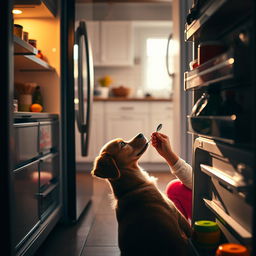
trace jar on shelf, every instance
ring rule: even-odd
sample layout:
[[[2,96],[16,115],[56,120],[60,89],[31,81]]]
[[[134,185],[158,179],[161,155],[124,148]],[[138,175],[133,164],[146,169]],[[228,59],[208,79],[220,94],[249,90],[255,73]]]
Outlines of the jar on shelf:
[[[230,243],[225,243],[227,244],[223,244],[219,245],[219,246],[216,252],[216,256],[249,256],[249,252],[247,248],[244,246],[240,244]]]
[[[37,48],[37,40],[33,39],[30,39],[28,40],[29,44],[30,44],[34,47]]]
[[[192,237],[197,246],[204,249],[209,249],[209,250],[213,249],[217,247],[220,241],[221,232],[216,222],[207,220],[199,220],[201,221],[196,221],[194,224],[194,231]]]
[[[29,38],[29,33],[25,31],[23,31],[23,40],[26,42],[28,42]]]
[[[22,38],[23,30],[23,26],[18,24],[14,24],[13,33],[14,35],[20,38]]]

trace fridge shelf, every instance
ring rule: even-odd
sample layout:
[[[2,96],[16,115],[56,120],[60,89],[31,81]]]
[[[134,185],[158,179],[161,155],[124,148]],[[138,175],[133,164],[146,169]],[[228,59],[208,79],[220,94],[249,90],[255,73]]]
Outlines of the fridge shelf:
[[[233,144],[237,143],[248,144],[250,143],[250,130],[248,130],[250,126],[248,118],[244,117],[240,117],[235,115],[229,116],[187,116],[188,122],[188,132],[194,134],[204,137],[221,141],[226,143]]]
[[[198,88],[212,84],[218,82],[234,78],[234,55],[232,50],[229,50],[229,51],[214,58],[210,60],[191,71],[188,71],[184,73],[184,79],[185,83],[184,87],[185,90],[189,90]]]
[[[222,223],[225,223],[225,226],[233,235],[244,243],[247,244],[251,241],[252,237],[252,234],[231,217],[223,210],[217,205],[212,201],[207,199],[203,199],[204,202],[207,208],[208,208],[212,211],[215,216],[221,220],[222,220]]]
[[[224,0],[214,1],[216,0],[211,0],[206,6],[199,10],[199,18],[195,20],[190,24],[185,24],[185,41],[194,41],[198,39],[200,35],[206,33],[202,33],[203,28],[207,25],[207,29],[210,33],[209,36],[214,34],[218,34],[228,27],[233,25],[235,21],[238,17],[241,18],[246,17],[252,8],[252,1],[248,0],[240,1]],[[243,17],[241,17],[241,13],[243,13]],[[232,5],[232,8],[229,7]]]
[[[14,57],[15,65],[15,69],[19,71],[27,72],[36,71],[54,71],[55,69],[46,62],[43,60],[39,58],[34,55],[15,55]]]
[[[13,34],[14,50],[14,54],[17,55],[36,55],[38,54],[38,50],[34,47],[25,41],[18,37],[14,35]]]

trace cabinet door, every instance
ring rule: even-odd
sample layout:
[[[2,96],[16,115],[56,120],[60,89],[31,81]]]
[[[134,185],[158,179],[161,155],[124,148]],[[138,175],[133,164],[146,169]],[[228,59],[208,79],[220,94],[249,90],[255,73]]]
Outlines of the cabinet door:
[[[79,162],[90,162],[94,161],[95,157],[98,156],[99,152],[101,148],[104,144],[105,143],[104,138],[104,128],[103,130],[104,124],[103,107],[103,103],[94,103],[92,115],[92,123],[89,144],[89,152],[87,157],[82,157],[81,155],[81,151],[80,134],[78,130],[76,125],[76,160]]]
[[[148,136],[148,117],[147,115],[139,114],[127,114],[123,113],[125,114],[110,114],[106,115],[106,140],[109,141],[116,138],[121,138],[125,140],[129,140],[136,136],[138,133],[142,133],[146,136]],[[146,151],[141,158],[140,161],[145,162],[149,161],[148,160],[148,155],[147,151]]]
[[[133,51],[132,28],[132,22],[126,22],[120,21],[118,22],[101,22],[101,61],[102,65],[115,66],[129,66],[133,64]]]
[[[87,26],[87,30],[88,36],[90,41],[93,54],[93,60],[94,66],[101,64],[100,63],[100,22],[96,21],[88,21],[86,22]]]
[[[150,128],[151,126],[155,130],[157,126],[161,123],[163,126],[160,132],[165,134],[169,137],[171,145],[172,145],[173,137],[173,112],[172,103],[151,103],[150,120]],[[165,162],[165,161],[152,146],[151,148],[150,146],[149,151],[150,158],[149,161],[152,162]]]

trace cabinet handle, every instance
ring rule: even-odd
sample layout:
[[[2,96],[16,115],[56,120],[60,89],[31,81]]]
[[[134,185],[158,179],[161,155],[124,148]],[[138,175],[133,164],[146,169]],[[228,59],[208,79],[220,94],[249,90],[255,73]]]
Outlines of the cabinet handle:
[[[44,192],[36,193],[36,196],[40,198],[44,198],[49,195],[52,191],[56,189],[59,184],[60,183],[54,183],[56,184],[51,184]]]
[[[119,109],[124,110],[133,110],[135,108],[133,107],[122,107]]]
[[[121,119],[126,120],[132,120],[134,118],[127,116],[129,117],[125,116],[121,116]]]

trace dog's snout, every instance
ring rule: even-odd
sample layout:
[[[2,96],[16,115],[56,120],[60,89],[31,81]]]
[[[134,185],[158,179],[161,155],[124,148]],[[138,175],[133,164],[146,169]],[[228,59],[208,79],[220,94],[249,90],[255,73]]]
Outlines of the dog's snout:
[[[139,134],[138,134],[136,138],[141,138],[145,136],[141,133]]]

